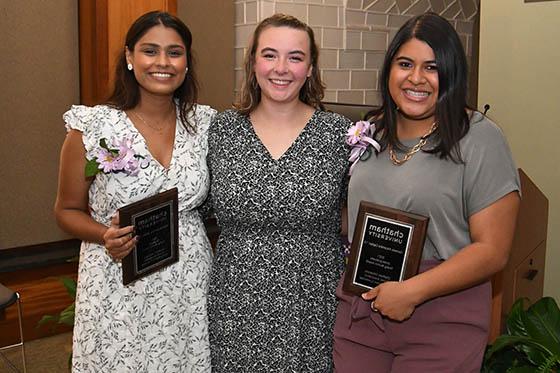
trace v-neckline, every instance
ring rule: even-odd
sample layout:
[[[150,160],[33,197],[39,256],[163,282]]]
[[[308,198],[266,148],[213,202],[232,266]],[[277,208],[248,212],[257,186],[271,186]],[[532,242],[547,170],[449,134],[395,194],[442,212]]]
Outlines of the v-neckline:
[[[169,163],[167,167],[162,164],[156,157],[154,157],[147,143],[146,139],[134,124],[134,123],[124,110],[122,112],[125,117],[125,121],[131,128],[140,138],[143,142],[144,146],[150,157],[155,163],[157,165],[165,171],[169,171],[174,163],[174,157],[175,153],[179,127],[178,119],[176,112],[175,128],[174,132],[173,145],[171,151],[171,155],[169,161]]]
[[[268,148],[263,142],[257,133],[249,115],[246,116],[246,123],[248,124],[249,130],[255,140],[259,145],[262,149],[264,154],[273,162],[279,162],[283,159],[287,157],[294,147],[296,147],[302,137],[305,133],[309,131],[309,127],[313,124],[315,116],[316,116],[319,110],[315,109],[303,128],[301,130],[296,137],[286,149],[278,158],[274,158]]]

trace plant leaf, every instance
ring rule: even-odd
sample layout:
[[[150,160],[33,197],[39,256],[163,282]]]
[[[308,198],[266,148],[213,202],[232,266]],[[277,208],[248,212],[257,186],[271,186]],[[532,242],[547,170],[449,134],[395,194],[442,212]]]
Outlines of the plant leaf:
[[[72,326],[74,325],[75,307],[75,303],[72,303],[62,311],[61,310],[60,316],[58,322],[59,324],[63,324],[67,325]]]
[[[113,149],[108,146],[106,138],[101,138],[99,143],[102,148],[108,151],[114,155],[118,155],[119,154],[119,150],[117,149]]]
[[[545,363],[541,364],[538,368],[538,372],[541,373],[547,373],[551,372],[553,367],[559,368],[560,366],[558,365],[560,362],[560,356],[551,356]],[[554,370],[555,373],[558,370]]]
[[[530,301],[526,298],[519,298],[513,305],[506,321],[508,334],[512,336],[520,336],[527,337],[533,342],[515,342],[515,348],[525,353],[529,361],[536,366],[541,364],[548,359],[552,352],[545,346],[541,345],[540,341],[532,340],[527,327],[532,323],[523,307],[525,301]]]
[[[494,343],[488,351],[488,357],[492,356],[496,352],[508,346],[514,346],[517,348],[521,348],[527,355],[530,361],[537,366],[541,364],[554,354],[543,345],[528,336],[522,336],[502,335],[497,338]],[[533,362],[531,355],[536,355]]]
[[[93,158],[92,160],[87,160],[85,167],[85,175],[86,177],[90,177],[94,176],[101,171],[98,166],[97,158]]]
[[[506,324],[507,330],[510,335],[524,336],[528,336],[523,316],[525,313],[523,306],[524,302],[528,298],[520,298],[515,301],[508,315],[506,320]]]
[[[37,326],[37,328],[44,325],[54,322],[56,322],[58,321],[58,317],[53,315],[45,315],[38,321]]]
[[[532,338],[544,345],[555,355],[560,355],[560,310],[554,299],[550,297],[544,297],[531,306],[527,311],[527,317],[528,321],[526,325],[527,331]]]
[[[75,280],[71,278],[65,277],[61,277],[60,280],[63,284],[67,291],[70,296],[74,299],[76,298],[76,290],[77,284]]]
[[[536,372],[536,368],[532,366],[523,366],[519,367],[512,367],[506,370],[508,371],[505,372],[510,373],[534,373]]]
[[[529,337],[523,336],[501,335],[495,340],[486,353],[486,359],[488,359],[495,353],[503,349],[525,341],[530,340]]]
[[[506,372],[508,368],[515,367],[529,363],[524,353],[519,351],[512,346],[506,347],[495,352],[491,357],[487,354],[491,346],[489,346],[485,355],[484,361],[481,373],[501,373]]]
[[[106,151],[110,151],[109,147],[108,147],[106,138],[101,138],[99,143],[102,148],[108,150]]]
[[[69,326],[73,326],[74,324],[74,316],[73,314],[71,315],[61,315],[61,316],[58,322],[60,324],[68,325]]]
[[[530,362],[537,366],[541,364],[549,358],[553,353],[549,348],[545,345],[541,341],[534,338],[530,335],[526,336],[531,339],[532,343],[523,343],[516,346],[516,348],[524,352],[527,356]],[[525,326],[526,331],[528,331],[529,326],[531,323],[526,312],[523,312],[521,317]]]

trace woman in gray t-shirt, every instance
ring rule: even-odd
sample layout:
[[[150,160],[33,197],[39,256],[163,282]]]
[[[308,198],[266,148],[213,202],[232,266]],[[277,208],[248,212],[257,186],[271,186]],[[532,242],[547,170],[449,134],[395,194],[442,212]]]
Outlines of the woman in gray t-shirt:
[[[466,105],[467,63],[460,39],[454,29],[444,18],[432,13],[427,13],[411,19],[399,30],[388,49],[380,81],[383,104],[369,119],[377,125],[372,136],[380,143],[380,149],[367,159],[353,165],[349,188],[348,204],[349,238],[353,234],[359,201],[367,201],[427,216],[430,220],[419,274],[403,282],[386,282],[357,297],[344,292],[340,286],[337,290],[339,304],[335,329],[334,358],[336,372],[399,372],[403,371],[464,372],[479,371],[488,335],[491,305],[491,289],[489,279],[507,264],[519,203],[519,184],[517,172],[506,142],[499,128],[479,112],[469,110]]]

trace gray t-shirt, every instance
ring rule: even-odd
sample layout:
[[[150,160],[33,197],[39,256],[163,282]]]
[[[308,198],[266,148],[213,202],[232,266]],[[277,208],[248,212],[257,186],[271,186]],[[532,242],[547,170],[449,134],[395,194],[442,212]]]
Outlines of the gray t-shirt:
[[[370,158],[357,164],[350,179],[348,197],[348,238],[352,240],[359,203],[363,200],[398,209],[430,217],[423,253],[423,259],[446,260],[471,242],[468,220],[470,216],[486,207],[512,191],[520,191],[520,184],[517,170],[507,143],[501,131],[495,124],[478,112],[473,112],[469,131],[460,142],[461,157],[465,163],[456,163],[448,159],[444,160],[435,155],[419,151],[410,160],[399,166],[394,165],[389,158],[388,150],[377,156],[373,153]],[[410,147],[417,143],[419,139],[411,139],[402,143]]]

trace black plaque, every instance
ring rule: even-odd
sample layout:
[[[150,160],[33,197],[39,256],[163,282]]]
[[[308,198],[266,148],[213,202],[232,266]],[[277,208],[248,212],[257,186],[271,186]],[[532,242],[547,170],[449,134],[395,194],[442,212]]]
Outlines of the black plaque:
[[[402,281],[417,274],[422,255],[429,218],[424,216],[382,206],[370,202],[362,201],[360,204],[346,272],[343,287],[345,291],[359,295],[386,281]]]
[[[133,225],[136,234],[139,238],[135,248],[122,260],[123,284],[125,285],[178,261],[178,192],[177,187],[125,206],[119,210],[120,227]]]

